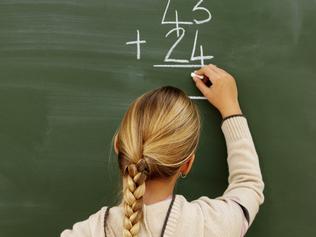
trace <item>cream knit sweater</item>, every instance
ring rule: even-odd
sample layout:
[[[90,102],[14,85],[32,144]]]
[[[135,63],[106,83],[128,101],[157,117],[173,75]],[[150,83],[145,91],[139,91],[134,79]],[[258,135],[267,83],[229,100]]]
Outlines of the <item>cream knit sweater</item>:
[[[224,134],[226,142],[228,156],[227,158],[229,170],[228,186],[223,195],[214,199],[204,196],[190,202],[182,195],[176,195],[166,228],[164,237],[239,237],[244,235],[249,227],[252,223],[259,209],[260,204],[264,203],[264,197],[263,193],[264,187],[257,154],[246,118],[241,116],[236,116],[227,119],[223,122],[221,128]],[[140,237],[156,237],[160,236],[163,224],[171,200],[170,198],[150,205],[144,205],[144,222],[141,227]],[[71,230],[67,229],[61,233],[61,237],[104,237],[104,233],[103,224],[106,207],[104,206],[97,212],[91,215],[85,220],[74,224]],[[107,237],[122,237],[122,225],[123,215],[121,206],[115,206],[110,209],[109,215],[107,221]]]

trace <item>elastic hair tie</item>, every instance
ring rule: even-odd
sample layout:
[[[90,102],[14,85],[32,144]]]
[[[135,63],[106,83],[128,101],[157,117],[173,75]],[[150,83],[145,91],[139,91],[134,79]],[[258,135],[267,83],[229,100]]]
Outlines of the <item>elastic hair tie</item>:
[[[144,158],[141,158],[136,164],[137,169],[138,171],[143,173],[147,175],[149,174],[150,170],[149,171],[149,166],[147,162]]]

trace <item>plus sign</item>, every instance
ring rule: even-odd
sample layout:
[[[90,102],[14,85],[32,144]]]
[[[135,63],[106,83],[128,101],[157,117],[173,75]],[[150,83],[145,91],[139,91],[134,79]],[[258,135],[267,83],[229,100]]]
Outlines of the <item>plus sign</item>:
[[[136,41],[132,41],[126,42],[126,45],[130,45],[135,44],[137,45],[137,58],[139,61],[140,57],[140,44],[145,43],[147,42],[144,40],[140,40],[139,31],[138,29],[137,31],[137,39]]]

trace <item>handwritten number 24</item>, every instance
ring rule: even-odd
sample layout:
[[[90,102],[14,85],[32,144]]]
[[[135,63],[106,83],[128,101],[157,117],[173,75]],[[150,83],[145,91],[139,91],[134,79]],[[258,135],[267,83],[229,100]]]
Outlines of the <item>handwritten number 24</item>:
[[[181,41],[185,34],[185,32],[184,28],[180,27],[179,28],[175,28],[169,31],[166,35],[167,38],[172,32],[177,31],[181,31],[181,34],[175,42],[171,47],[167,53],[164,60],[166,62],[167,62],[188,63],[189,61],[185,59],[176,59],[170,58],[171,53],[172,53],[175,48],[179,43]],[[200,60],[201,65],[204,65],[204,60],[211,59],[213,58],[213,56],[205,55],[203,53],[203,47],[201,44],[199,48],[200,50],[200,55],[198,56],[194,56],[195,54],[197,41],[198,35],[198,30],[196,30],[193,46],[190,59],[191,61],[195,61]]]

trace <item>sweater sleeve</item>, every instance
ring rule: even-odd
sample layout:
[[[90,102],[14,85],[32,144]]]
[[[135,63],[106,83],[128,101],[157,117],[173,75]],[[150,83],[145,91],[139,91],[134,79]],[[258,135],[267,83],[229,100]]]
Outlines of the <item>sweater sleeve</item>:
[[[255,147],[248,125],[246,118],[242,116],[230,118],[224,121],[221,127],[226,141],[227,151],[228,156],[227,157],[229,172],[228,182],[229,184],[223,195],[216,199],[225,200],[230,199],[240,204],[244,212],[249,225],[251,225],[259,209],[259,207],[264,201],[264,194],[263,196],[264,185],[260,168],[258,156]]]
[[[206,196],[203,196],[193,202],[197,203],[205,218],[205,231],[206,235],[213,232],[216,224],[216,234],[219,236],[244,236],[247,230],[252,223],[259,209],[264,200],[263,190],[264,186],[260,169],[259,161],[246,118],[243,116],[235,116],[225,119],[221,126],[226,141],[227,151],[227,159],[229,172],[228,185],[222,196],[212,199]]]

